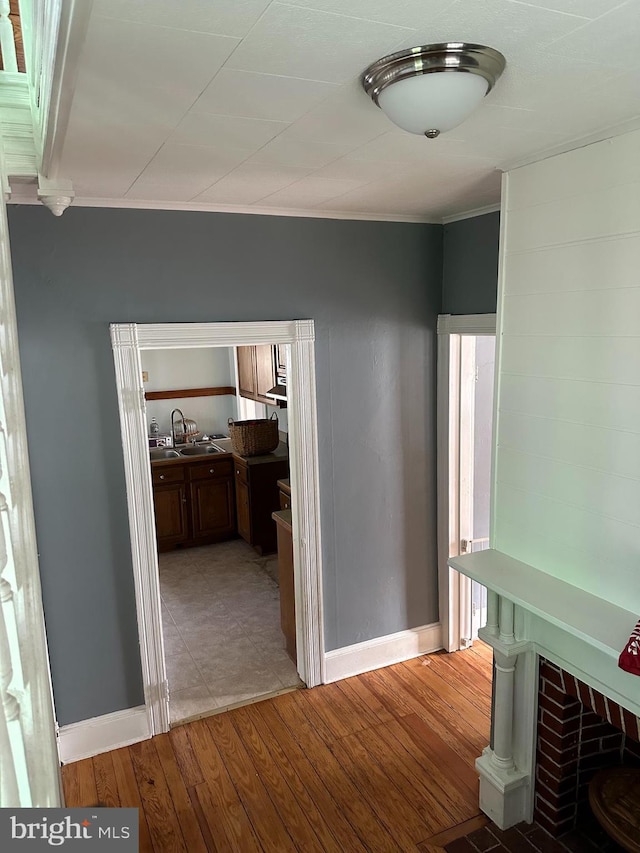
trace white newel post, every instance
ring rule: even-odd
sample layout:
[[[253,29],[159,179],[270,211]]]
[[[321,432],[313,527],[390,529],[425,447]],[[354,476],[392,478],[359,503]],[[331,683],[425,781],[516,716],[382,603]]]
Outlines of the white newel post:
[[[0,144],[0,351],[0,754],[0,807],[21,806],[51,807],[61,805],[61,794],[55,725],[40,583],[20,368],[8,227],[5,201],[7,182],[2,149]]]
[[[518,766],[514,741],[514,710],[517,703],[517,690],[527,690],[531,685],[517,683],[516,672],[530,650],[530,642],[516,639],[514,631],[514,603],[492,591],[488,591],[488,615],[487,626],[479,631],[479,637],[494,649],[494,683],[492,717],[492,745],[485,748],[481,757],[476,760],[476,767],[480,776],[480,807],[500,828],[504,829],[531,818],[530,800],[533,769],[529,755],[524,763],[528,766]]]

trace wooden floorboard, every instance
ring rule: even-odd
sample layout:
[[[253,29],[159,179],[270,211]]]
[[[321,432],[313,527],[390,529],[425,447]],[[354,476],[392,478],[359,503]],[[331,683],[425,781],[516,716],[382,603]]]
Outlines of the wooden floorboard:
[[[187,724],[153,739],[62,767],[65,801],[70,807],[102,805],[138,807],[140,814],[140,850],[144,852],[185,851],[192,853],[234,853],[303,851],[307,853],[387,853],[441,850],[444,842],[461,836],[485,820],[478,810],[478,781],[473,762],[488,741],[492,666],[491,650],[477,642],[472,649],[452,654],[437,653],[311,690],[297,691]]]

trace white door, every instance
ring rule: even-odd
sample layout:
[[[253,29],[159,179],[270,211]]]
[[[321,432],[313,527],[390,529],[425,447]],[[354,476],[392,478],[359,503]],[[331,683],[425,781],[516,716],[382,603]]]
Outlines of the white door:
[[[489,522],[495,354],[495,314],[475,317],[444,316],[439,319],[438,439],[439,547],[440,618],[443,628],[443,645],[449,652],[468,647],[477,638],[478,628],[486,623],[487,598],[485,588],[447,567],[449,557],[489,548]]]

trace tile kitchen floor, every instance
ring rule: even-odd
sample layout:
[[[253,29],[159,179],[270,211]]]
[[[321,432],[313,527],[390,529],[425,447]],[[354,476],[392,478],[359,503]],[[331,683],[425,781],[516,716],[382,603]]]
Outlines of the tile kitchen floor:
[[[165,651],[170,699],[170,718],[172,724],[283,689],[302,685],[294,665],[284,650],[284,640],[280,627],[279,594],[277,582],[277,557],[259,557],[242,539],[213,545],[159,554],[159,566]]]

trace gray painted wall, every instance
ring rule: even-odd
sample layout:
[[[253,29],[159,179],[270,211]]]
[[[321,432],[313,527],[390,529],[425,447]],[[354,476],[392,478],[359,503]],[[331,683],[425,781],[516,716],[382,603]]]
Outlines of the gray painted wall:
[[[443,293],[442,312],[452,314],[472,314],[495,313],[497,303],[497,280],[500,213],[496,212],[451,223],[444,226],[443,251]]]
[[[442,230],[440,226],[176,212],[71,208],[59,219],[40,206],[9,207],[19,331],[42,583],[58,721],[66,724],[143,703],[123,470],[113,364],[108,327],[111,322],[229,321],[310,318],[315,319],[327,650],[437,621],[435,461],[435,323],[440,306]]]

